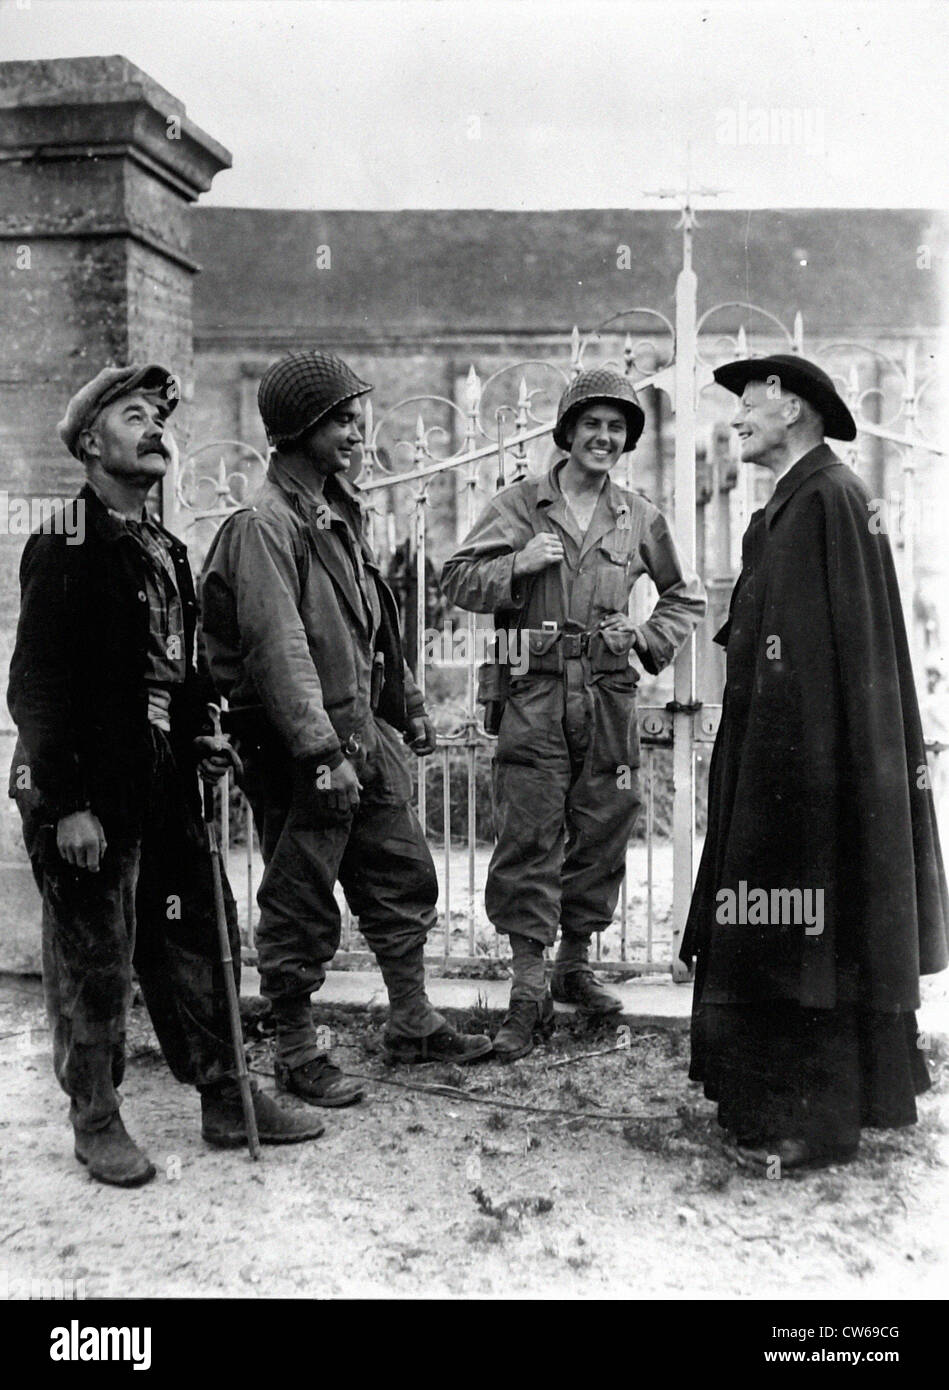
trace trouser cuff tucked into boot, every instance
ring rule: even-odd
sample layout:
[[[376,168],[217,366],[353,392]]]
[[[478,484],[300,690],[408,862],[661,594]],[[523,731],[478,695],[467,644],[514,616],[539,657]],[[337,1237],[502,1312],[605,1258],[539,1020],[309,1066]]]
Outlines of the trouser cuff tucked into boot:
[[[555,979],[588,968],[590,941],[589,936],[576,934],[562,930],[554,961],[553,972]]]
[[[310,996],[307,994],[286,999],[275,999],[272,1003],[274,1021],[276,1029],[276,1055],[280,1062],[292,1069],[326,1054],[326,1049],[320,1045],[313,1019]]]
[[[419,945],[403,955],[396,957],[376,955],[387,990],[390,1008],[387,1035],[394,1037],[415,1038],[426,1037],[445,1027],[447,1022],[433,1007],[427,997],[425,986],[423,947]]]
[[[544,946],[542,942],[533,938],[517,934],[511,933],[509,938],[513,957],[513,980],[510,998],[512,1003],[521,1000],[529,1000],[539,1003],[544,1000],[546,992]]]

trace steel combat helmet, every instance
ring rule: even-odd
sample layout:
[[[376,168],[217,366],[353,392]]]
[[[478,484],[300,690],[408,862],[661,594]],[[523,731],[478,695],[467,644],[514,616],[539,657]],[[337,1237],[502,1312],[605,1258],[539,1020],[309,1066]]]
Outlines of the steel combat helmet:
[[[345,401],[369,392],[374,388],[358,377],[340,358],[329,352],[306,350],[291,353],[271,365],[262,377],[258,390],[258,408],[269,438],[275,444],[297,437],[310,428],[335,407]]]
[[[552,435],[554,443],[564,451],[569,451],[570,445],[566,437],[567,428],[584,405],[593,400],[605,400],[619,407],[627,419],[627,433],[623,453],[634,448],[644,428],[645,416],[633,387],[626,377],[604,368],[594,368],[580,373],[564,392],[559,402],[557,421]]]

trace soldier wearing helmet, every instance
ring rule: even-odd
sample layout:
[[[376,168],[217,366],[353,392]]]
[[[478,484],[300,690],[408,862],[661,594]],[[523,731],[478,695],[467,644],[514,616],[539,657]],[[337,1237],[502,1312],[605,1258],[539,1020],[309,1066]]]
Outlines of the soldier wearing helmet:
[[[488,707],[500,712],[494,773],[497,842],[488,871],[485,907],[497,930],[510,936],[514,973],[509,1010],[494,1041],[495,1055],[512,1062],[553,1029],[553,999],[574,1004],[592,1016],[619,1012],[622,1001],[597,982],[589,965],[589,939],[612,921],[625,865],[626,846],[640,806],[638,728],[635,716],[636,660],[652,675],[668,664],[706,610],[700,579],[680,561],[666,519],[648,500],[613,483],[609,472],[641,436],[645,417],[630,382],[612,371],[597,369],[581,373],[561,397],[553,440],[567,454],[542,476],[530,476],[497,494],[443,570],[442,584],[450,600],[468,611],[493,613],[508,664],[483,668],[481,693]],[[627,617],[631,589],[647,573],[660,594],[652,615],[639,627]],[[554,943],[561,928],[550,993],[546,985],[543,951]]]
[[[257,403],[273,449],[266,481],[252,506],[229,517],[214,540],[201,578],[203,641],[212,678],[229,701],[231,725],[244,762],[244,787],[252,807],[266,867],[258,897],[260,920],[257,935],[262,993],[272,1001],[277,1031],[277,1084],[315,1105],[336,1107],[355,1103],[363,1093],[332,1062],[315,1031],[309,1003],[340,943],[340,915],[333,888],[338,880],[382,971],[389,995],[388,1054],[393,1061],[471,1061],[491,1051],[487,1037],[459,1034],[432,1008],[425,991],[423,946],[436,917],[437,880],[421,827],[410,805],[411,778],[403,743],[422,756],[434,751],[435,735],[402,654],[396,605],[365,534],[359,491],[346,475],[361,444],[361,397],[373,388],[330,352],[295,352],[271,365],[260,383]]]

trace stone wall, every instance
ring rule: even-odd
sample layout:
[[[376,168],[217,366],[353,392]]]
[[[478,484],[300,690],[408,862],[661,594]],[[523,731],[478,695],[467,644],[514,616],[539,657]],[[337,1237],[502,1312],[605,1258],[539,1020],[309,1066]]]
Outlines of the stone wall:
[[[181,374],[184,402],[175,419],[180,436],[188,439],[193,392],[192,283],[197,267],[190,254],[190,205],[230,161],[229,153],[188,120],[183,104],[123,57],[0,63],[0,323],[0,491],[24,498],[72,495],[81,483],[81,470],[59,441],[55,426],[73,392],[107,364],[156,359]],[[17,813],[5,796],[0,799],[0,970],[36,966],[38,898],[22,849]],[[22,534],[0,534],[0,675],[4,688],[18,609],[17,567],[24,542]],[[0,717],[0,771],[5,782],[15,736],[5,709]]]

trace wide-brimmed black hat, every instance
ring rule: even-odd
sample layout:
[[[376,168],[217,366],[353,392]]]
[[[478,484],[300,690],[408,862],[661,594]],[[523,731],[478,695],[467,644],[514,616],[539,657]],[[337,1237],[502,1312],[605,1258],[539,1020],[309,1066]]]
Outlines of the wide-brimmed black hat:
[[[717,382],[736,395],[740,395],[749,381],[764,381],[777,376],[783,389],[798,395],[816,408],[823,418],[825,434],[829,437],[851,442],[856,436],[857,428],[851,412],[835,388],[831,377],[818,365],[797,355],[777,354],[772,356],[744,359],[726,364],[714,370],[713,375]]]

